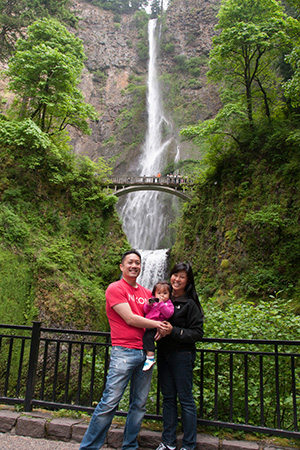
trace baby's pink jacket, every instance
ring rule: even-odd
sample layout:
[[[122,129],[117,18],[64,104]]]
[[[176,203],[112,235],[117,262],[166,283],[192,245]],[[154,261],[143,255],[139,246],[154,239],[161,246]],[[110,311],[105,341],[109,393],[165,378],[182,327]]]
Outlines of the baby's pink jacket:
[[[161,321],[165,320],[169,318],[173,315],[174,311],[174,306],[171,300],[170,299],[166,302],[157,302],[152,304],[148,304],[148,303],[144,305],[144,309],[145,317],[149,318],[150,319]]]

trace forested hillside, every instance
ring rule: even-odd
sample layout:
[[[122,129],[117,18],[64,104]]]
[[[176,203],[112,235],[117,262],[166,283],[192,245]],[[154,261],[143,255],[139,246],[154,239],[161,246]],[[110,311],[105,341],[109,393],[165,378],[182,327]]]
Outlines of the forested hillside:
[[[214,119],[205,121],[182,130],[182,135],[200,146],[206,145],[207,155],[197,182],[192,202],[186,206],[183,217],[178,226],[177,241],[172,253],[175,260],[188,254],[196,269],[199,290],[206,296],[216,295],[223,299],[228,293],[257,301],[270,295],[293,300],[299,311],[300,303],[299,266],[300,242],[299,215],[300,211],[299,196],[300,142],[299,135],[299,55],[299,10],[289,7],[286,14],[279,3],[266,0],[255,2],[229,0],[222,4],[218,17],[218,34],[213,40],[213,46],[210,56],[210,69],[208,74],[210,81],[218,84],[223,105]]]
[[[104,290],[108,283],[119,276],[118,263],[119,255],[128,245],[114,208],[116,199],[106,196],[104,190],[110,171],[123,173],[138,154],[146,129],[146,88],[148,52],[147,27],[149,16],[135,2],[60,1],[26,0],[16,3],[5,0],[0,3],[1,47],[1,99],[2,107],[0,136],[1,154],[1,219],[0,223],[1,243],[1,304],[3,322],[27,323],[38,317],[48,324],[81,327],[106,327],[100,321],[103,316]],[[219,101],[214,89],[206,88],[205,74],[218,1],[199,4],[193,0],[182,9],[181,1],[174,1],[171,9],[162,17],[164,28],[161,52],[162,79],[167,110],[177,112],[173,122],[178,128],[211,115]],[[161,16],[160,7],[152,8],[152,15]],[[199,94],[211,102],[196,101]],[[204,57],[197,57],[197,42]],[[194,145],[189,142],[186,146],[186,155]],[[177,34],[172,33],[178,19]],[[201,26],[195,20],[195,10],[200,21]],[[203,32],[200,37],[198,30],[200,26]]]
[[[118,263],[120,254],[129,247],[114,207],[116,198],[104,192],[111,169],[103,159],[93,162],[86,156],[76,156],[69,145],[67,127],[73,127],[85,134],[90,132],[88,121],[97,118],[93,107],[85,102],[82,93],[77,87],[85,57],[82,43],[58,21],[52,18],[43,18],[30,24],[26,30],[26,38],[20,38],[14,43],[13,56],[9,61],[6,76],[9,81],[9,89],[15,94],[15,100],[6,113],[0,115],[0,286],[0,310],[2,323],[26,324],[35,319],[42,320],[45,325],[80,328],[106,329],[104,292],[109,282],[119,277]]]
[[[102,329],[106,327],[103,311],[105,286],[119,275],[118,265],[120,253],[129,246],[115,210],[116,197],[107,195],[105,188],[111,173],[126,173],[130,163],[137,158],[145,134],[147,51],[147,15],[136,2],[72,1],[23,1],[16,3],[4,0],[0,4],[1,11],[0,56],[4,69],[1,85],[9,89],[1,94],[2,110],[0,116],[0,282],[2,322],[27,323],[38,317],[47,324]],[[165,168],[164,173],[178,170],[195,180],[193,195],[176,224],[177,238],[171,253],[172,261],[189,260],[193,263],[198,289],[204,298],[215,297],[219,303],[234,298],[258,301],[273,296],[292,300],[298,311],[300,303],[299,267],[300,233],[299,169],[300,159],[299,111],[300,105],[299,56],[299,5],[291,0],[282,5],[274,0],[225,0],[219,9],[220,1],[189,1],[173,0],[165,13],[155,4],[151,11],[162,23],[160,73],[166,111],[172,115],[172,124],[181,138],[182,160]]]

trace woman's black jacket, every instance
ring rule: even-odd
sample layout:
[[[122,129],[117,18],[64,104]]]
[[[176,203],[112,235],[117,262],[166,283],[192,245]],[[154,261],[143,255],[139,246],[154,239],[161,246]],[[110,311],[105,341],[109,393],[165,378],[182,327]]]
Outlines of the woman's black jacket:
[[[157,341],[157,347],[158,351],[168,352],[175,350],[191,350],[195,349],[195,342],[200,341],[203,336],[203,324],[204,318],[203,311],[192,299],[185,296],[175,298],[171,298],[174,305],[174,313],[168,321],[172,324],[173,328],[171,334]]]

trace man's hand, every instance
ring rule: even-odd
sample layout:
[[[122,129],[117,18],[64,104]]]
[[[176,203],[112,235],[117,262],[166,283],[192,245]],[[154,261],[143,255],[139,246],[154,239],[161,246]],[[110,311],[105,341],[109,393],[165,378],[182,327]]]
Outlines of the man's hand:
[[[164,337],[172,332],[173,327],[169,322],[165,321],[164,321],[160,323],[159,327],[157,327],[157,332],[155,336],[155,340],[158,340]]]

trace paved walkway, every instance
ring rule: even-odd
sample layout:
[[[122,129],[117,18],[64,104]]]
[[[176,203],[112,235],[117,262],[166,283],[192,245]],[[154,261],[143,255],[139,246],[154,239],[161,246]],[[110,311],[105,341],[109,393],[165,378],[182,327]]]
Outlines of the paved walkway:
[[[53,417],[51,413],[39,411],[30,413],[18,412],[8,409],[0,409],[0,450],[78,450],[82,438],[88,425],[84,419],[57,418]],[[260,441],[254,442],[252,441],[222,440],[216,437],[202,433],[198,435],[196,450],[291,450],[298,447],[285,446],[285,447]],[[146,450],[156,449],[160,442],[161,437],[161,433],[147,430],[142,430],[139,436],[139,445],[141,449]],[[106,450],[113,450],[121,448],[123,436],[123,429],[113,424],[107,436]]]
[[[45,439],[38,439],[29,437],[13,435],[9,433],[0,433],[0,450],[78,450],[79,446],[79,443],[74,443],[57,441],[53,441]]]

